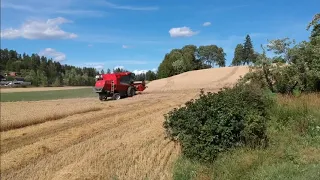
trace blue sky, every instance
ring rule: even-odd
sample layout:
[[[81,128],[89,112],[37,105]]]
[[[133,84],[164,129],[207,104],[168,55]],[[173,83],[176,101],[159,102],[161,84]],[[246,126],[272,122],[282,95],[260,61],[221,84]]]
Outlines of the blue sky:
[[[86,66],[106,69],[121,66],[131,71],[151,70],[158,67],[166,53],[175,48],[180,48],[187,44],[202,45],[214,44],[223,47],[227,55],[227,66],[231,63],[236,45],[243,42],[246,34],[250,34],[256,51],[260,51],[260,44],[266,44],[268,39],[288,37],[298,41],[307,40],[309,33],[305,28],[315,14],[319,12],[320,0],[277,0],[262,1],[254,0],[241,1],[235,0],[214,1],[206,0],[193,1],[151,0],[59,0],[54,1],[34,0],[1,0],[1,48],[15,49],[20,53],[37,53],[54,59],[64,64],[69,64],[81,67]]]

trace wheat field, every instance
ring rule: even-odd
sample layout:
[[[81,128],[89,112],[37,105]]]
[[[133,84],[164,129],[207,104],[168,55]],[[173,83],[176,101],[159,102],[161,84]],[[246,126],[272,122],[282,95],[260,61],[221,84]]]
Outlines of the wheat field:
[[[180,152],[179,145],[167,140],[162,125],[164,119],[163,115],[174,108],[183,105],[186,101],[198,97],[201,87],[215,92],[225,84],[232,84],[238,77],[243,75],[245,71],[241,69],[224,68],[226,69],[215,69],[191,72],[174,77],[151,82],[148,85],[148,89],[140,95],[115,101],[101,102],[96,98],[52,100],[45,101],[1,103],[1,128],[5,128],[1,132],[1,179],[55,179],[59,180],[86,179],[172,179],[172,170],[173,164]],[[189,78],[189,84],[195,82],[195,86],[180,86]],[[191,81],[197,77],[203,79],[200,81]],[[225,76],[220,74],[225,72]],[[18,113],[20,107],[22,111]]]

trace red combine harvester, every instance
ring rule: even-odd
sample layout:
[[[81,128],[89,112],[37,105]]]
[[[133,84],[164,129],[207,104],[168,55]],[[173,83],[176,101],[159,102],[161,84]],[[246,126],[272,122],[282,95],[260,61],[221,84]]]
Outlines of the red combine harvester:
[[[99,94],[99,99],[102,101],[107,100],[108,97],[112,97],[113,100],[118,100],[122,98],[123,97],[131,97],[135,95],[137,91],[144,91],[147,87],[144,81],[140,82],[134,82],[135,74],[131,72],[121,72],[117,73],[107,74],[97,75],[96,77],[96,81],[97,79],[94,89],[94,91]]]

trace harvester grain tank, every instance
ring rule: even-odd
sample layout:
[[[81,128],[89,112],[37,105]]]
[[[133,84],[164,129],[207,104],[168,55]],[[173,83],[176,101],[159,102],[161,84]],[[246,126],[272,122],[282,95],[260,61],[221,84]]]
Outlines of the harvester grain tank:
[[[95,92],[99,94],[99,98],[101,101],[105,100],[109,97],[110,97],[114,100],[118,100],[122,98],[123,97],[131,97],[135,95],[137,91],[144,91],[147,87],[144,81],[140,82],[134,82],[135,74],[131,72],[119,72],[117,73],[106,74],[98,75],[96,77],[96,81],[94,89]]]

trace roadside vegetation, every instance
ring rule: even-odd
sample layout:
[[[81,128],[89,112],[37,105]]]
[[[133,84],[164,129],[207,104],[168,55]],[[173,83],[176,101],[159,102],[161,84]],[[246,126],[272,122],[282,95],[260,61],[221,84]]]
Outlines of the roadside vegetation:
[[[64,90],[42,91],[24,92],[19,92],[1,93],[1,102],[7,102],[26,101],[30,101],[49,100],[60,99],[75,98],[79,98],[96,97],[96,93],[94,93],[91,87],[89,88],[74,89]]]
[[[254,53],[250,56],[245,56],[241,53],[248,52],[255,52],[238,45],[236,52],[242,52],[234,59],[233,65],[250,64],[252,71],[239,80],[235,87],[222,89],[217,93],[201,93],[199,98],[190,100],[182,107],[174,109],[165,115],[164,127],[168,138],[180,145],[182,154],[176,163],[174,170],[174,179],[317,179],[320,175],[320,110],[320,23],[320,14],[316,14],[307,29],[312,28],[310,41],[304,41],[298,44],[287,38],[269,41],[267,47],[262,47],[263,53]],[[266,51],[272,51],[276,56],[272,58],[266,57]]]
[[[190,159],[185,156],[181,156],[175,164],[174,173],[174,179],[226,179],[234,180],[241,179],[308,179],[317,179],[320,175],[320,115],[319,111],[320,105],[320,94],[308,94],[297,97],[293,96],[281,95],[275,97],[277,101],[271,109],[270,114],[270,118],[266,125],[266,135],[268,138],[268,146],[264,148],[252,148],[245,146],[231,149],[219,154],[215,160],[205,163]]]

